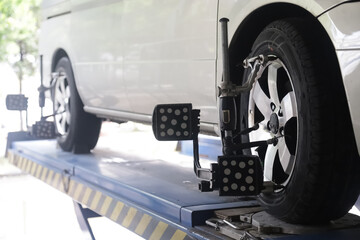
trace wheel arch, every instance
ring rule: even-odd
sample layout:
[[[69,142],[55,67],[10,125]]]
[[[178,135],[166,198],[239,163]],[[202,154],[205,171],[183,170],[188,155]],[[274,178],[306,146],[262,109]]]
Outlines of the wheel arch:
[[[55,72],[55,71],[57,64],[61,58],[65,57],[69,60],[73,74],[75,87],[77,88],[77,86],[75,74],[74,67],[73,69],[71,58],[67,51],[63,48],[58,48],[54,53],[52,57],[51,64],[51,72]],[[53,81],[51,78],[51,82]]]
[[[57,62],[63,57],[67,57],[70,60],[69,56],[66,51],[62,48],[58,48],[53,55],[51,63],[51,72],[54,72],[56,67]]]
[[[55,72],[56,66],[58,62],[61,58],[65,57],[69,60],[72,70],[75,83],[76,88],[77,86],[76,80],[75,73],[74,69],[72,65],[71,57],[68,53],[64,48],[58,48],[54,53],[52,57],[51,66],[51,72]]]
[[[250,54],[252,45],[259,34],[267,25],[274,21],[289,18],[299,18],[311,28],[308,32],[312,34],[316,33],[317,40],[313,43],[318,45],[318,47],[322,49],[321,53],[324,54],[324,58],[327,62],[327,64],[331,64],[332,69],[336,71],[343,86],[340,69],[334,46],[327,32],[315,16],[304,8],[297,5],[286,3],[273,3],[271,4],[265,5],[251,12],[240,24],[231,39],[230,46],[230,65],[231,73],[237,81],[241,81],[244,70],[241,66],[242,61]]]
[[[342,100],[340,104],[344,104],[347,114],[346,118],[353,127],[349,109],[347,102],[347,97],[338,59],[334,45],[325,28],[315,16],[304,8],[293,4],[285,3],[274,3],[260,7],[249,14],[240,24],[231,39],[229,47],[230,49],[230,69],[233,83],[234,81],[237,85],[241,83],[244,70],[242,66],[242,62],[251,52],[252,45],[262,30],[269,24],[274,21],[289,18],[297,18],[304,22],[309,29],[306,33],[304,37],[312,40],[311,42],[314,46],[321,57],[321,61],[318,62],[319,66],[326,70],[328,76],[332,76],[328,79],[333,79],[334,85],[338,90],[338,95]],[[354,136],[354,131],[352,131],[352,135]]]

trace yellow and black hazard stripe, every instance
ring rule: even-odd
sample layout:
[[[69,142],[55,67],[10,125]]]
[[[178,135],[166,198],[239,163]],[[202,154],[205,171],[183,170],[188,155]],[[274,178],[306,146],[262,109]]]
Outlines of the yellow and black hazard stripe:
[[[146,239],[157,240],[188,240],[193,238],[186,233],[184,229],[173,224],[169,224],[157,217],[152,216],[146,213],[142,210],[133,206],[128,205],[123,202],[116,199],[111,196],[84,184],[65,177],[59,172],[57,172],[10,151],[9,150],[8,157],[9,161],[23,171],[30,174],[57,189],[67,194],[78,202],[83,204],[97,213],[110,219]]]

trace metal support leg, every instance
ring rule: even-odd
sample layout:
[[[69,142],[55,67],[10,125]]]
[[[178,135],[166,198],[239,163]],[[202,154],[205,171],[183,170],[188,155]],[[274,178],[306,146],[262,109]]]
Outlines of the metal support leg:
[[[91,227],[88,220],[89,218],[100,217],[102,217],[101,216],[90,209],[86,208],[83,208],[81,204],[75,201],[73,201],[74,205],[74,207],[78,222],[82,231],[84,234],[84,239],[88,239],[95,240]]]

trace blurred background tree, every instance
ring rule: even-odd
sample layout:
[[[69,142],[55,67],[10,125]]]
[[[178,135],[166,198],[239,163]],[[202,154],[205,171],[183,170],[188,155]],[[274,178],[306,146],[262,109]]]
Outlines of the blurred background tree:
[[[39,10],[40,0],[0,0],[0,62],[7,62],[14,69],[19,81],[19,93],[22,93],[22,82],[25,77],[32,76],[35,74],[36,66],[38,43],[37,34],[39,27]]]
[[[37,39],[40,18],[39,13],[40,0],[0,0],[0,62],[4,62],[10,65],[16,74],[19,82],[19,93],[23,94],[23,85],[22,83],[25,78],[33,76],[35,73],[37,64],[38,48],[38,37]],[[23,117],[20,111],[20,127],[23,131]]]

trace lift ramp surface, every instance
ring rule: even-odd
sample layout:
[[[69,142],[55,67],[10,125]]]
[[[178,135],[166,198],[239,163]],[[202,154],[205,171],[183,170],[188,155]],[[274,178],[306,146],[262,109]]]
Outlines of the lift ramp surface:
[[[90,154],[75,154],[64,152],[58,149],[54,140],[38,140],[35,141],[14,142],[8,153],[8,157],[11,163],[28,173],[68,195],[76,201],[86,206],[93,211],[112,220],[146,239],[169,239],[173,240],[192,239],[231,239],[220,232],[228,232],[229,226],[223,226],[218,229],[206,226],[205,221],[210,218],[214,217],[214,211],[220,209],[250,208],[259,205],[254,198],[220,197],[215,193],[200,193],[197,186],[198,181],[191,168],[183,168],[159,159],[144,158],[119,151],[112,151],[106,148],[97,148]],[[330,231],[328,228],[320,228],[312,234],[298,235],[271,235],[261,239],[323,239],[360,239],[360,228]],[[242,239],[242,233],[232,234],[227,235]],[[357,218],[355,222],[360,222]]]
[[[161,160],[149,160],[119,152],[113,152],[99,148],[88,154],[74,154],[62,151],[56,147],[56,140],[42,140],[40,141],[14,142],[9,152],[9,159],[16,166],[69,195],[75,200],[87,206],[94,211],[115,221],[144,237],[150,238],[143,235],[139,223],[144,222],[147,228],[151,228],[150,223],[157,229],[167,227],[163,234],[168,233],[166,239],[171,239],[171,234],[188,237],[188,229],[197,225],[205,224],[205,220],[211,217],[213,210],[218,209],[252,206],[258,205],[255,198],[220,197],[215,193],[201,193],[198,189],[198,181],[193,173],[192,169],[180,167]]]

